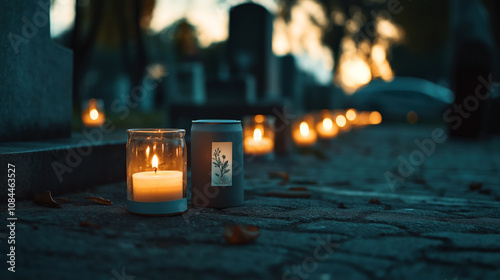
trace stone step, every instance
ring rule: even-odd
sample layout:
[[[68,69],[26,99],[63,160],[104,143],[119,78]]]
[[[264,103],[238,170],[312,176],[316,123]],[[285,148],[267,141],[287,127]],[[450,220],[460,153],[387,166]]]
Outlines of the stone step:
[[[33,142],[26,142],[4,143],[0,144],[0,182],[8,182],[9,167],[15,166],[15,198],[19,200],[32,198],[34,194],[47,190],[56,195],[83,190],[99,185],[126,180],[126,144],[127,138],[124,130],[108,133],[99,128],[81,130],[79,133],[73,133],[70,138],[66,138]],[[7,184],[1,184],[6,187],[0,188],[0,197],[6,197],[8,190]]]

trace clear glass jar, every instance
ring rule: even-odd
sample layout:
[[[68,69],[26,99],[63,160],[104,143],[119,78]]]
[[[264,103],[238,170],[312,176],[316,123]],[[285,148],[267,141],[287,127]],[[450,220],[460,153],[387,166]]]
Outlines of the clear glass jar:
[[[296,147],[310,147],[315,145],[317,141],[317,133],[315,129],[315,125],[314,116],[308,114],[294,120],[292,124],[292,137]]]
[[[248,116],[244,118],[243,127],[243,135],[244,151],[245,155],[249,155],[260,156],[266,155],[273,154],[275,141],[274,124],[275,118],[272,116],[257,115],[255,116]]]
[[[185,129],[130,129],[126,131],[128,135],[127,150],[127,210],[133,213],[148,215],[166,215],[180,213],[187,210],[187,157],[185,139],[184,141]]]
[[[327,110],[322,110],[319,114],[316,120],[316,130],[320,139],[329,139],[333,138],[337,136],[339,132],[339,128],[336,122],[334,115],[331,111]]]

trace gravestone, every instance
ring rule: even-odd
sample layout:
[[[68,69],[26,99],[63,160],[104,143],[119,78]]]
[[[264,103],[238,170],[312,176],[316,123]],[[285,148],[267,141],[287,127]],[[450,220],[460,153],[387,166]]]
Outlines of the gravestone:
[[[192,104],[201,105],[205,104],[206,100],[205,83],[205,76],[204,69],[202,64],[198,62],[185,62],[177,65],[177,79],[178,87],[176,92],[169,97],[170,102],[188,104]]]
[[[31,1],[25,0],[20,1],[0,0],[0,6],[3,12],[0,18],[0,117],[0,142],[35,140],[70,136],[71,130],[72,104],[72,52],[52,41],[50,34],[50,0]]]
[[[280,65],[281,71],[281,93],[283,97],[291,101],[293,108],[302,108],[304,99],[304,89],[306,81],[306,78],[304,73],[298,69],[296,60],[294,56],[289,54],[279,58]]]
[[[259,5],[251,3],[247,3],[232,8],[230,12],[228,47],[229,62],[232,75],[251,75],[255,78],[256,82],[257,95],[259,99],[272,99],[278,97],[279,93],[279,69],[278,62],[272,51],[273,15],[263,7]]]
[[[487,109],[492,99],[491,94],[487,93],[493,88],[490,79],[495,68],[493,62],[498,53],[494,46],[491,22],[484,4],[479,0],[456,0],[450,5],[451,13],[451,33],[454,46],[454,53],[452,65],[451,87],[455,94],[455,100],[450,108],[452,113],[446,115],[445,119],[449,126],[450,135],[456,137],[475,138],[485,136],[488,126]]]
[[[251,75],[240,75],[238,76],[232,76],[228,79],[212,79],[206,82],[208,105],[224,105],[228,106],[235,105],[255,105],[257,100],[256,91],[256,83],[255,78]]]

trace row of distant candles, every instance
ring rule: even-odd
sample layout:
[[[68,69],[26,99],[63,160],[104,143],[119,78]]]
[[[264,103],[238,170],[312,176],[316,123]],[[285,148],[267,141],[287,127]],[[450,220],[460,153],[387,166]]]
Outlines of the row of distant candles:
[[[382,117],[378,111],[357,111],[353,108],[346,110],[323,110],[317,114],[307,114],[298,119],[292,125],[292,138],[296,147],[310,147],[315,145],[319,139],[332,139],[343,133],[347,132],[352,128],[361,127],[369,125],[376,125],[381,123]],[[275,135],[274,123],[275,119],[271,116],[258,115],[244,118],[243,125],[244,140],[243,142],[245,154],[258,156],[270,154],[274,152]],[[94,99],[90,99],[87,105],[82,111],[82,120],[84,125],[88,127],[94,127],[103,125],[105,118],[102,101]]]
[[[380,113],[376,111],[367,111],[358,112],[353,108],[346,110],[337,110],[331,111],[327,110],[323,110],[318,114],[307,114],[298,119],[292,125],[292,138],[296,147],[311,147],[315,145],[319,139],[326,140],[336,138],[339,134],[347,132],[352,128],[361,127],[369,125],[376,125],[381,123],[382,117]],[[274,118],[261,115],[256,116],[244,119],[244,148],[245,154],[257,155],[258,156],[272,153],[274,149]]]

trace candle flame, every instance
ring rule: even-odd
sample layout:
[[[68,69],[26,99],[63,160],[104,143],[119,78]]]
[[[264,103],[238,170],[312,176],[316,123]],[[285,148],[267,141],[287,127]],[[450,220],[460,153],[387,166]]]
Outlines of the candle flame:
[[[146,150],[146,157],[149,157],[150,149],[149,145]]]
[[[93,120],[97,120],[99,116],[99,111],[98,113],[97,109],[92,109],[89,113],[91,119]]]
[[[372,111],[369,116],[369,120],[370,124],[376,125],[381,123],[382,119],[382,118],[381,114],[377,111]]]
[[[340,115],[336,117],[336,122],[339,127],[344,127],[346,124],[346,120],[345,116],[341,115]]]
[[[264,116],[259,114],[260,115],[256,115],[254,118],[255,122],[258,123],[263,123],[265,119],[265,118]]]
[[[254,131],[254,132],[253,136],[255,141],[259,141],[259,143],[262,139],[262,131],[258,128],[257,127]]]
[[[333,126],[333,121],[329,118],[324,118],[323,123],[322,122],[323,128],[325,128],[327,130],[331,130]]]
[[[355,110],[351,108],[352,109],[347,110],[346,115],[347,120],[351,121],[355,120],[357,116],[356,111],[357,110]]]
[[[156,155],[154,155],[152,161],[152,165],[153,169],[155,172],[155,174],[158,168],[158,159]]]
[[[308,136],[309,134],[309,127],[307,123],[306,122],[302,122],[300,125],[299,130],[300,128],[300,134],[303,136]]]

